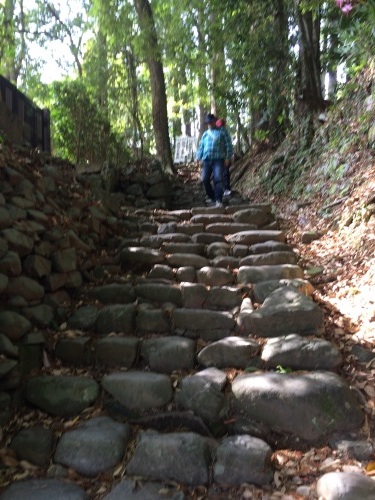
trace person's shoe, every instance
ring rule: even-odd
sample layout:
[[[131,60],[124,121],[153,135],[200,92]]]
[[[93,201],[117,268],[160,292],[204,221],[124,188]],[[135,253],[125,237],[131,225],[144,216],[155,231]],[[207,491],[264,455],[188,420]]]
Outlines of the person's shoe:
[[[225,196],[230,196],[231,195],[231,191],[229,190],[225,190],[223,194]]]
[[[215,203],[215,200],[207,196],[206,195],[205,202],[205,203],[210,204]]]
[[[221,208],[223,207],[223,203],[219,201],[216,201],[215,206],[217,208]]]

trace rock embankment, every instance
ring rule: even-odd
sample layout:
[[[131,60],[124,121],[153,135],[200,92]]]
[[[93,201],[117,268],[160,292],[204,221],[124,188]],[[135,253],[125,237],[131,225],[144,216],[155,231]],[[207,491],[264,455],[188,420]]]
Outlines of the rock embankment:
[[[103,204],[69,171],[24,158],[22,162],[8,154],[0,171],[0,396],[5,456],[13,459],[4,462],[1,499],[84,498],[100,499],[139,498],[193,498],[195,489],[204,488],[207,498],[240,498],[246,488],[256,499],[261,491],[271,491],[284,466],[275,459],[280,449],[306,450],[329,443],[338,451],[344,441],[362,443],[361,460],[370,459],[373,448],[360,438],[364,415],[358,395],[339,374],[342,357],[337,347],[324,338],[324,311],[312,300],[313,291],[269,204],[253,204],[238,198],[222,209],[194,206],[172,210],[126,206],[128,199],[120,194],[106,194]],[[363,498],[374,498],[374,482],[360,474],[337,474],[333,477],[321,474],[317,487],[314,478],[301,478],[290,491],[336,499],[345,489],[351,497],[360,490]]]

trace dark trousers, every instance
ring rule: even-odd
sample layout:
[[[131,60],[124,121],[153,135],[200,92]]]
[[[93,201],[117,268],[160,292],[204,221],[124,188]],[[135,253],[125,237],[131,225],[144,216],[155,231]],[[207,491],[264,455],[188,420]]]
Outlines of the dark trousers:
[[[223,181],[224,163],[224,159],[217,159],[213,160],[203,160],[202,169],[202,180],[207,196],[212,199],[216,201],[222,202],[223,194]],[[211,181],[211,176],[213,177],[213,181],[214,187],[212,186]]]

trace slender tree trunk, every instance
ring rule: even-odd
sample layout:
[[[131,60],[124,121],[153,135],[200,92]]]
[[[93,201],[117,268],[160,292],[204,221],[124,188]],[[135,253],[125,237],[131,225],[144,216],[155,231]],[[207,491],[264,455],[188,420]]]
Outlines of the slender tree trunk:
[[[46,2],[46,9],[56,21],[59,25],[62,30],[67,36],[69,40],[69,48],[75,62],[75,64],[79,78],[83,77],[83,72],[82,63],[80,57],[80,49],[82,41],[83,33],[81,35],[77,43],[75,42],[72,30],[70,26],[61,19],[59,10],[50,2]]]
[[[174,168],[168,130],[168,121],[166,91],[165,81],[161,59],[151,6],[148,0],[134,0],[134,2],[143,38],[145,51],[144,52],[149,69],[152,100],[152,105],[153,125],[155,137],[157,153],[161,161],[163,170],[167,173],[172,174],[176,173]]]
[[[125,63],[127,70],[130,92],[130,103],[128,104],[132,121],[132,150],[135,157],[139,158],[143,158],[143,133],[139,115],[139,109],[138,86],[136,70],[136,62],[134,52],[132,46],[123,49]]]
[[[193,115],[191,107],[191,102],[188,91],[186,89],[188,88],[186,71],[184,69],[182,76],[182,88],[186,90],[181,91],[182,106],[182,110],[183,122],[185,126],[185,135],[191,137],[192,129],[191,125],[192,119],[192,115]]]
[[[180,111],[180,107],[179,100],[180,100],[178,80],[178,76],[176,74],[177,78],[172,78],[173,89],[172,90],[174,97],[174,103],[172,110],[173,115],[172,119],[173,133],[173,142],[175,142],[175,138],[182,135],[182,120]]]
[[[106,34],[102,30],[99,24],[99,29],[97,38],[98,52],[98,59],[100,64],[98,66],[98,78],[97,97],[99,105],[102,110],[108,119],[108,80],[109,76],[108,65],[107,40]]]
[[[206,128],[204,123],[205,115],[209,112],[208,105],[209,101],[208,94],[208,81],[206,71],[200,71],[198,77],[198,96],[199,104],[198,102],[199,114],[199,130],[198,137],[199,141]],[[206,41],[204,26],[207,21],[205,13],[203,9],[204,5],[200,3],[197,9],[197,15],[196,24],[198,43],[198,49],[200,54],[208,54],[208,49]]]
[[[321,82],[320,45],[320,15],[311,11],[302,12],[299,7],[300,1],[296,0],[297,8],[297,17],[299,32],[299,45],[300,49],[299,56],[300,69],[299,92],[299,98],[307,102],[309,107],[313,110],[317,110],[322,109],[324,103]]]
[[[277,47],[275,47],[275,57],[276,55],[275,67],[270,76],[273,82],[272,87],[273,91],[270,96],[270,102],[267,108],[270,110],[269,125],[269,137],[272,145],[278,145],[284,138],[289,125],[287,117],[289,116],[288,109],[287,93],[286,89],[288,85],[287,76],[289,70],[288,65],[289,54],[288,37],[288,15],[284,0],[274,0],[274,9],[275,29],[279,42]]]
[[[313,138],[315,131],[315,115],[324,108],[324,101],[321,82],[320,47],[320,17],[319,12],[308,11],[304,12],[299,8],[300,0],[295,0],[297,20],[299,31],[299,70],[297,76],[297,90],[295,116],[295,121],[298,126],[296,130],[300,140],[301,147],[309,147]]]
[[[1,27],[1,33],[4,39],[1,41],[0,56],[1,67],[4,77],[6,78],[14,84],[17,85],[17,83],[26,49],[25,38],[25,19],[23,5],[23,1],[20,1],[20,12],[21,36],[21,41],[17,45],[16,36],[15,12],[16,4],[16,0],[5,0],[4,6],[2,7],[3,13],[3,24]]]
[[[210,73],[211,79],[211,112],[217,116],[226,117],[227,112],[225,99],[224,95],[225,91],[225,70],[226,66],[225,62],[224,43],[224,38],[220,23],[217,19],[215,13],[212,13],[210,17],[211,25],[218,27],[212,34],[211,46],[210,48],[212,52]]]

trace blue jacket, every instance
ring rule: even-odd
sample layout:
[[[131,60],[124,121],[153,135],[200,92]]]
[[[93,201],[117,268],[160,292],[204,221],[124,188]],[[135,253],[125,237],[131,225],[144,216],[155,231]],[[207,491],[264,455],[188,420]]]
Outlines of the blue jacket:
[[[231,139],[228,133],[222,128],[218,129],[209,129],[203,134],[196,153],[196,160],[208,160],[225,159],[230,160],[233,153],[232,148],[232,144]]]

